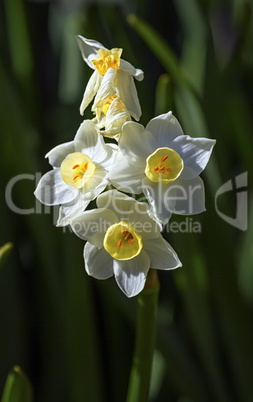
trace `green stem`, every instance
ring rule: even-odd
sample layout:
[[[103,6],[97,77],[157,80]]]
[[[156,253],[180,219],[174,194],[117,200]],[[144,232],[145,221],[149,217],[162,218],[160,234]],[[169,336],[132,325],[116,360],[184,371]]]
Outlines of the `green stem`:
[[[138,295],[137,304],[138,304],[137,315],[137,323],[135,348],[129,383],[128,393],[126,401],[129,402],[147,402],[149,393],[153,356],[154,352],[156,328],[156,315],[159,290],[159,284],[156,269],[150,269],[149,272],[144,290]]]

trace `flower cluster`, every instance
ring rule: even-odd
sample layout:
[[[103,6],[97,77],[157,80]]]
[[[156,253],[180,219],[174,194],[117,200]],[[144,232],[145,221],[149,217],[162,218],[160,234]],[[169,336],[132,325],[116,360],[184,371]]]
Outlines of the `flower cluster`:
[[[57,226],[70,225],[74,233],[86,242],[84,249],[84,260],[87,273],[99,279],[105,279],[114,276],[119,287],[129,297],[137,295],[143,288],[150,268],[168,270],[180,267],[181,263],[176,253],[170,245],[162,236],[163,225],[167,224],[172,214],[195,214],[204,211],[204,185],[199,175],[205,167],[211,154],[215,141],[207,138],[192,138],[184,134],[180,124],[171,112],[152,118],[145,128],[137,122],[142,114],[134,80],[143,80],[143,72],[121,58],[122,49],[116,48],[109,50],[97,41],[77,36],[77,40],[83,59],[94,71],[86,87],[80,107],[81,116],[92,101],[93,119],[82,122],[73,140],[55,147],[46,156],[53,168],[40,179],[34,195],[45,205],[60,205]],[[87,209],[90,202],[96,199],[97,209]],[[140,193],[145,201],[139,202],[135,197]]]

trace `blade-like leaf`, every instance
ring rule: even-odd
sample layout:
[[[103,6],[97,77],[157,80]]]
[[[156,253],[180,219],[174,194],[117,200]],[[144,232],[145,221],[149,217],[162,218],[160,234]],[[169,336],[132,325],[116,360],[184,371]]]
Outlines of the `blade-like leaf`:
[[[16,365],[10,372],[7,377],[2,396],[1,402],[32,402],[33,398],[32,397],[32,387],[30,381],[20,367]]]
[[[0,269],[1,269],[6,259],[13,247],[13,244],[10,242],[7,243],[0,247]]]

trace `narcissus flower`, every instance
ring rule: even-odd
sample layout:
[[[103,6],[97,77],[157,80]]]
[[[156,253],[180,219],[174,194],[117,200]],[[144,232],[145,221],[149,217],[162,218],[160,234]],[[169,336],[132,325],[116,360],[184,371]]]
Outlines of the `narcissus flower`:
[[[152,213],[147,203],[139,202],[132,198],[116,190],[110,190],[99,195],[97,199],[97,209],[86,211],[72,219],[71,226],[74,232],[81,238],[88,241],[84,248],[84,253],[85,267],[88,274],[98,279],[107,279],[114,275],[117,283],[121,290],[129,297],[135,296],[143,289],[149,269],[153,267],[157,269],[166,270],[174,269],[182,265],[176,253],[169,244],[162,236],[160,232],[161,228],[152,218]]]
[[[94,105],[92,109],[95,113],[96,117],[92,120],[99,130],[100,134],[106,137],[112,138],[119,139],[122,127],[126,121],[131,121],[131,117],[128,111],[123,103],[120,98],[115,95],[105,99],[98,104],[94,108]]]
[[[130,114],[135,120],[139,120],[141,114],[141,110],[134,82],[133,77],[139,81],[143,79],[143,71],[139,69],[135,69],[130,63],[122,59],[121,60],[122,49],[116,48],[109,50],[105,48],[102,44],[94,40],[87,39],[79,35],[76,37],[83,58],[90,68],[95,70],[91,76],[86,87],[80,108],[80,112],[83,116],[84,111],[89,104],[100,89],[100,87],[107,87],[110,91],[106,97],[117,95],[126,107]],[[96,104],[100,97],[101,101],[101,92],[95,101]]]
[[[70,220],[86,208],[90,201],[94,199],[104,190],[108,183],[108,173],[115,160],[117,152],[117,146],[113,144],[105,144],[103,137],[98,133],[94,124],[89,120],[85,120],[81,125],[73,141],[59,145],[52,149],[46,156],[54,169],[48,172],[41,178],[35,191],[35,195],[44,205],[61,205],[57,225],[62,226],[69,224]]]
[[[151,119],[146,128],[135,122],[126,122],[123,127],[119,143],[120,154],[119,161],[112,169],[109,176],[112,184],[119,190],[136,194],[143,192],[153,209],[157,220],[164,224],[168,222],[172,213],[183,214],[195,214],[204,211],[204,187],[203,182],[199,175],[207,164],[216,140],[201,138],[192,138],[184,134],[180,125],[175,117],[170,112]]]

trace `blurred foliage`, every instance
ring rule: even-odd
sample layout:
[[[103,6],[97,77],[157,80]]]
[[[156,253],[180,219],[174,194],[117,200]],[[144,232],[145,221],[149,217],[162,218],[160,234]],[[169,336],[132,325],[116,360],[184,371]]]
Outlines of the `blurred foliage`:
[[[100,282],[86,275],[83,265],[82,253],[83,243],[67,229],[63,230],[54,226],[58,210],[41,206],[32,195],[40,176],[50,168],[43,155],[55,145],[72,140],[81,121],[79,106],[90,72],[82,60],[74,38],[75,33],[96,39],[107,47],[123,47],[123,57],[145,72],[145,80],[136,84],[143,112],[140,123],[145,124],[156,115],[171,110],[181,123],[186,134],[218,139],[214,152],[204,175],[207,212],[199,216],[172,218],[176,225],[165,235],[179,254],[184,268],[171,272],[159,272],[161,287],[158,313],[157,346],[154,362],[150,400],[160,402],[253,402],[253,248],[252,179],[249,174],[252,165],[253,7],[250,0],[188,0],[162,0],[156,2],[138,0],[126,1],[47,1],[3,0],[0,5],[0,48],[1,198],[0,210],[1,224],[0,245],[12,241],[15,246],[0,270],[0,395],[3,391],[7,373],[17,364],[25,370],[33,385],[35,402],[125,401],[134,341],[136,300],[128,300],[117,287],[113,279]],[[248,171],[248,184],[237,191],[247,191],[248,230],[241,230],[228,224],[217,212],[215,206],[225,215],[234,218],[240,193],[236,193],[236,176]],[[215,198],[219,187],[230,180],[234,189]]]
[[[0,247],[0,270],[3,265],[13,246],[14,245],[10,242],[7,243]]]
[[[21,368],[16,365],[12,369],[8,375],[6,381],[2,397],[1,402],[32,402],[32,387],[29,380],[23,372]]]

